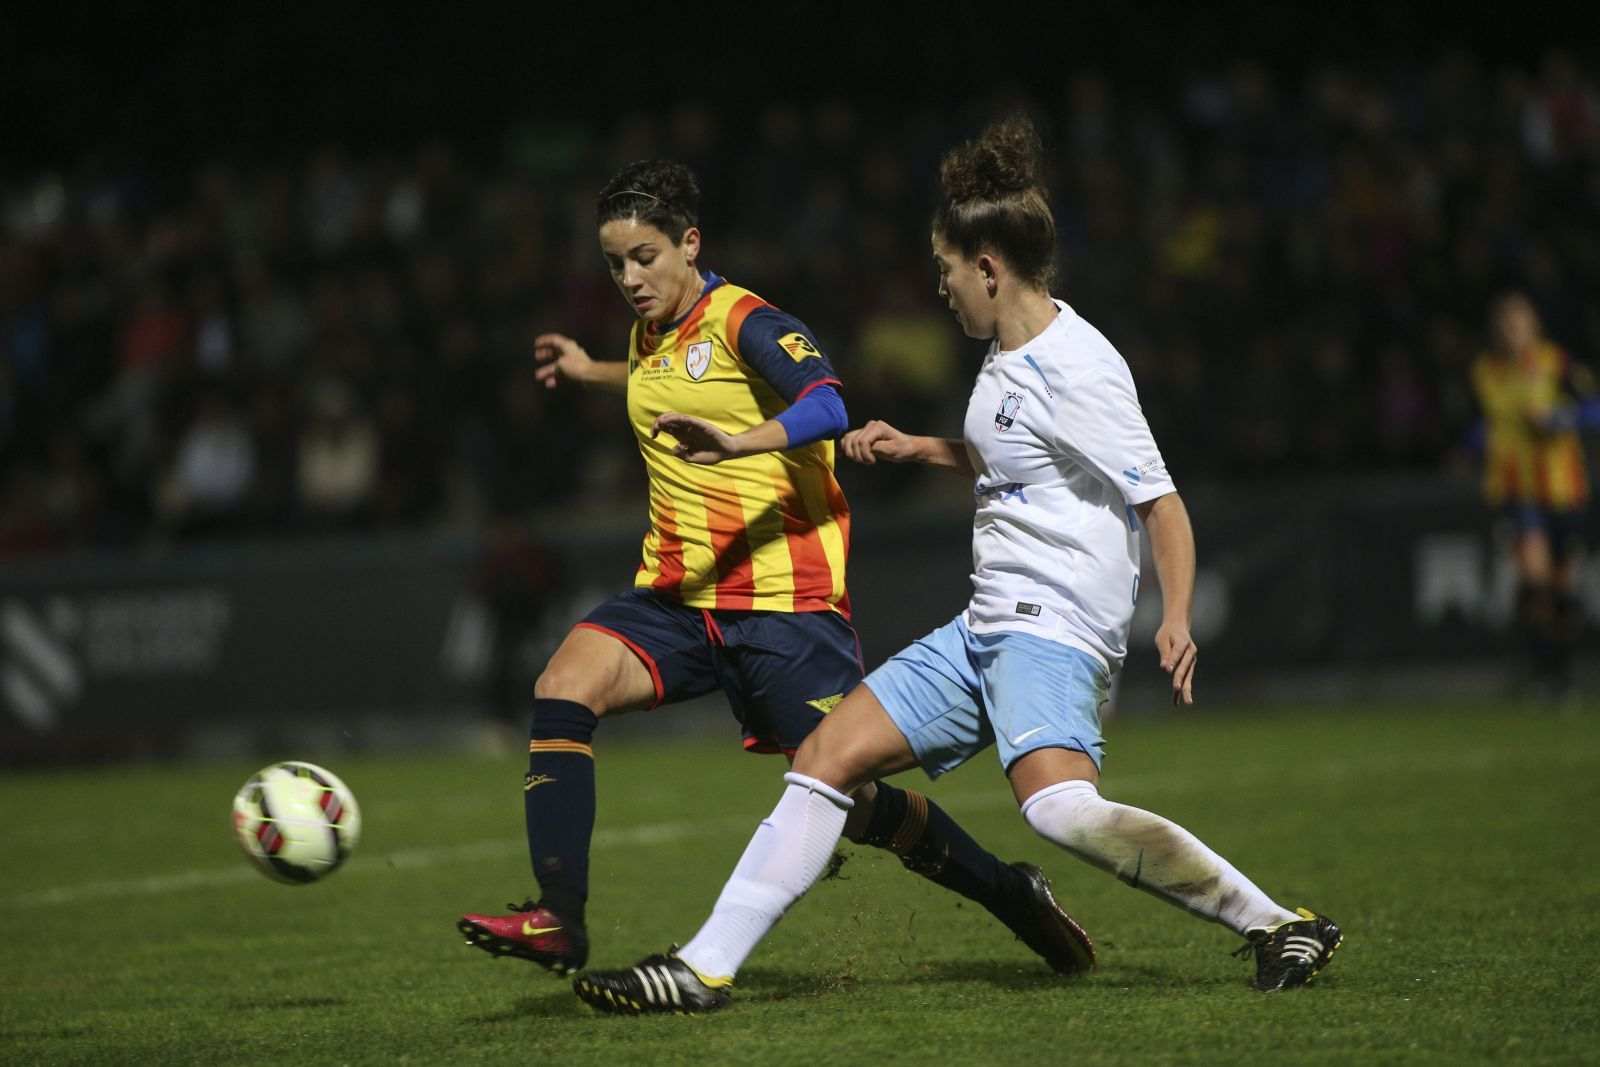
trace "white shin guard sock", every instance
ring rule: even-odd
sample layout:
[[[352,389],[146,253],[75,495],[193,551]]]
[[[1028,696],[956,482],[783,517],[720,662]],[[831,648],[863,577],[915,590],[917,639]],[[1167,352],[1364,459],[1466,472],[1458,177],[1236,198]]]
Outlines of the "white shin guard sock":
[[[821,876],[841,835],[852,799],[820,781],[791,771],[784,776],[788,786],[772,814],[760,824],[719,897],[712,914],[692,940],[676,954],[704,979],[731,979],[753,949],[793,903]]]
[[[1041,790],[1023,802],[1022,815],[1039,834],[1082,859],[1112,873],[1130,885],[1151,892],[1203,918],[1214,920],[1240,933],[1298,919],[1297,915],[1280,907],[1231,864],[1182,827],[1158,815],[1104,799],[1090,781],[1068,781]]]

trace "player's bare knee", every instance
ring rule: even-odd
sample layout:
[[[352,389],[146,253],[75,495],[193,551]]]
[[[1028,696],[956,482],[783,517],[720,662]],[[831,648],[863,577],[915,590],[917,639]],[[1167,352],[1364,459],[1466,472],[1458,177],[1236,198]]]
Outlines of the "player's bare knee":
[[[796,754],[793,770],[820,780],[843,791],[852,791],[869,782],[874,776],[869,752],[847,730],[829,727],[835,724],[826,718],[805,740]]]
[[[598,717],[604,716],[609,707],[605,687],[598,682],[593,671],[586,671],[562,662],[558,659],[551,662],[535,681],[534,697],[541,700],[550,699],[571,701],[584,705]]]

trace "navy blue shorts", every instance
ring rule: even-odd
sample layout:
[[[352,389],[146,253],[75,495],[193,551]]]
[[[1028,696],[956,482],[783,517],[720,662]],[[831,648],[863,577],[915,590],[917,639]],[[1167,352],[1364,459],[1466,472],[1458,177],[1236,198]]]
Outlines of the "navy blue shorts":
[[[649,590],[635,589],[606,600],[576,625],[618,638],[631,649],[651,673],[657,705],[674,703],[722,690],[741,726],[746,750],[791,755],[827,712],[861,681],[863,672],[859,641],[851,623],[837,612],[720,611],[689,607]]]
[[[1517,534],[1542,531],[1547,538],[1552,558],[1562,562],[1580,548],[1584,514],[1579,510],[1555,509],[1533,504],[1514,503],[1503,506],[1502,513]]]

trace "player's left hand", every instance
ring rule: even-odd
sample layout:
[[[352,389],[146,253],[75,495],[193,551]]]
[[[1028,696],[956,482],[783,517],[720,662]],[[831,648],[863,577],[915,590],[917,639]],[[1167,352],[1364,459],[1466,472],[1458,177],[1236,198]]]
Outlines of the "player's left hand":
[[[696,417],[668,411],[657,417],[652,424],[651,435],[653,439],[664,431],[678,441],[673,448],[673,455],[695,464],[711,465],[742,454],[733,437],[710,423]]]
[[[1193,678],[1197,660],[1197,648],[1186,624],[1174,621],[1167,621],[1162,624],[1155,637],[1161,668],[1171,676],[1173,704],[1192,705],[1194,701],[1193,692]]]

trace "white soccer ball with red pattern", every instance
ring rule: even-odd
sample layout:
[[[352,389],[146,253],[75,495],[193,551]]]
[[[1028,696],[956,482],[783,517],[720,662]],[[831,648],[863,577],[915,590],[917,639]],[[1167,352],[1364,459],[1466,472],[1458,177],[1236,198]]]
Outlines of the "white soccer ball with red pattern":
[[[334,871],[346,860],[359,841],[361,821],[355,797],[341,779],[323,767],[300,761],[287,761],[271,764],[250,777],[233,799],[233,823],[237,839],[249,859],[270,878],[296,885],[315,881]]]

